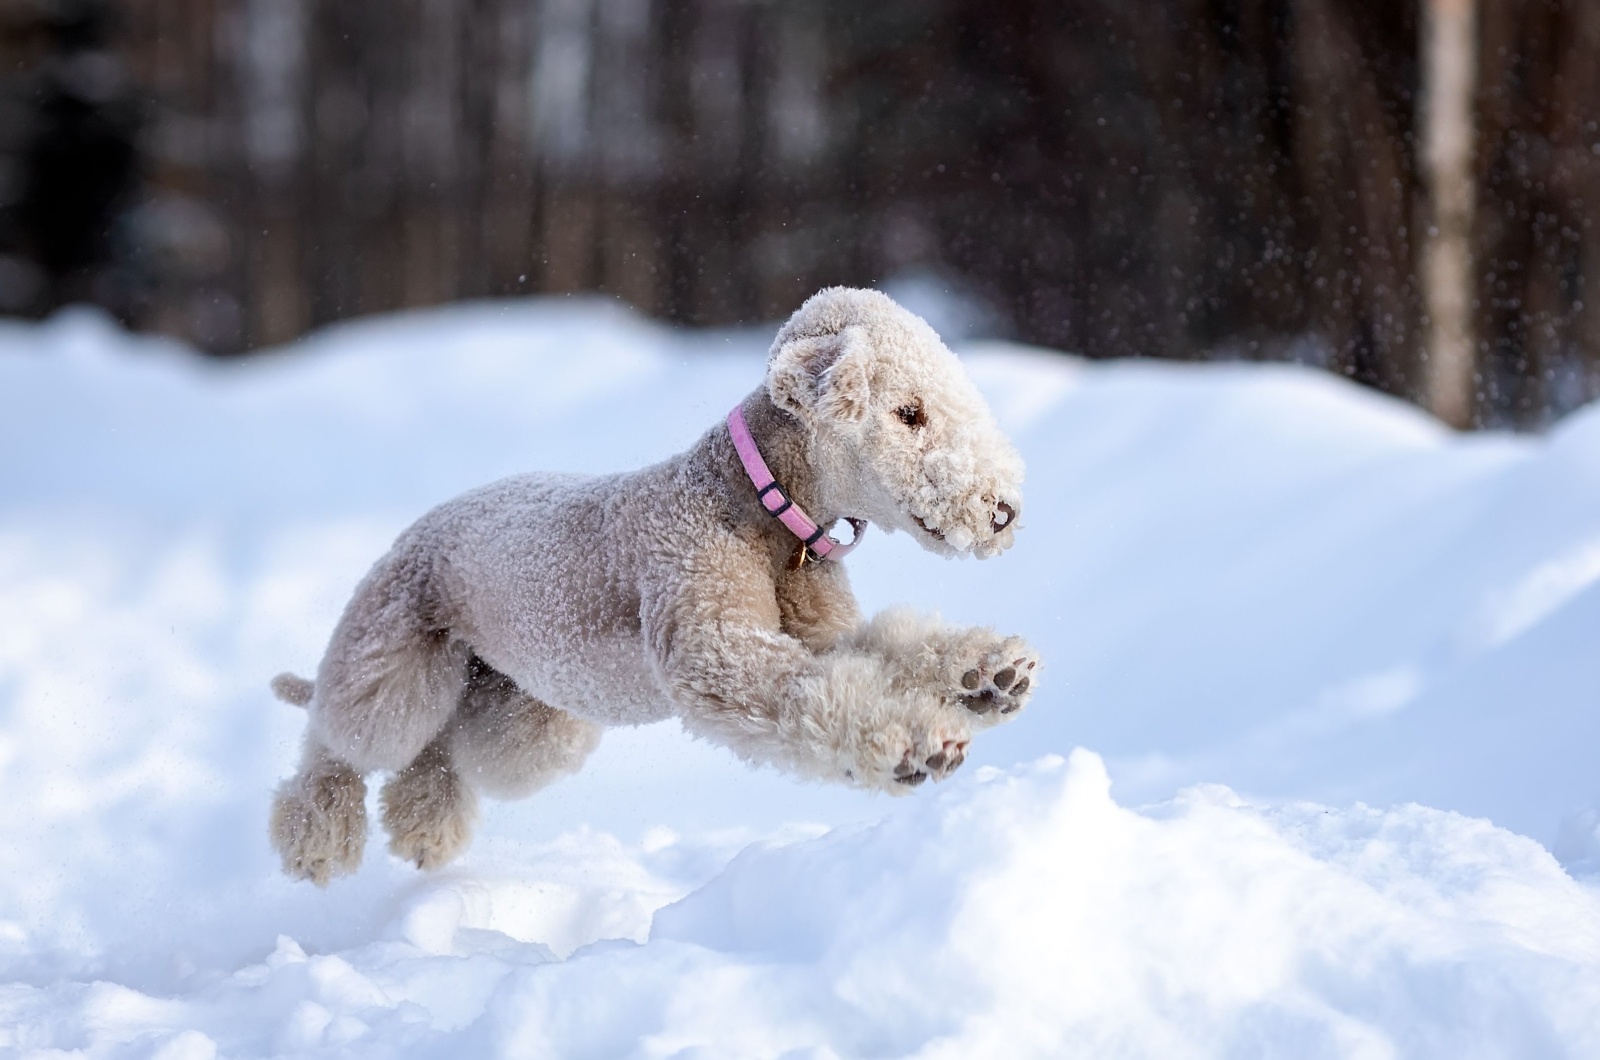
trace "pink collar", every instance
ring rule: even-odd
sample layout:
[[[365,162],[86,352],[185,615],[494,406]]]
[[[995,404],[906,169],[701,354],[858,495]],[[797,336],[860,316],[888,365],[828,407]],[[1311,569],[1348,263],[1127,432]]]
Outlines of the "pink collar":
[[[746,472],[758,492],[758,498],[766,510],[781,521],[804,545],[798,556],[800,566],[808,559],[839,561],[859,544],[867,526],[864,520],[845,518],[852,526],[854,537],[847,545],[830,538],[781,488],[763,459],[746,422],[741,406],[736,406],[727,417],[730,435]]]

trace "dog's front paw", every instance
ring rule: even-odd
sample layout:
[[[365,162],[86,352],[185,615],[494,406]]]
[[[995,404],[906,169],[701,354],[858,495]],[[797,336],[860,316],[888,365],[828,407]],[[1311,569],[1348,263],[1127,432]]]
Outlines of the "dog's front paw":
[[[963,719],[951,715],[942,708],[938,710],[910,711],[907,717],[886,723],[862,735],[849,776],[859,785],[904,795],[929,779],[942,781],[964,762],[971,735]]]
[[[1024,706],[1032,694],[1036,681],[1037,653],[1019,637],[1011,637],[984,650],[961,674],[957,695],[962,705],[975,715],[982,717],[995,717],[1013,714]]]

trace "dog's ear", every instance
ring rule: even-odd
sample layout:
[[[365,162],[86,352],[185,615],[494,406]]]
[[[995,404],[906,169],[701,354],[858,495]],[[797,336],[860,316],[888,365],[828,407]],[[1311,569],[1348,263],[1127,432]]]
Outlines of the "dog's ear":
[[[870,395],[867,359],[871,347],[863,328],[849,325],[837,333],[793,339],[780,346],[772,355],[768,369],[768,392],[776,405],[804,419],[819,414],[841,421],[857,422],[866,414]]]

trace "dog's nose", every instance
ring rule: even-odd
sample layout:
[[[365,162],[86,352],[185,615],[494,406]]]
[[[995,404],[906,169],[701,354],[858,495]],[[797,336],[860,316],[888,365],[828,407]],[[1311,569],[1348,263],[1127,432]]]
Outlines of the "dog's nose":
[[[996,506],[998,512],[991,518],[991,526],[994,533],[998,534],[1014,523],[1018,517],[1020,504],[1016,506],[1004,501],[999,501]]]

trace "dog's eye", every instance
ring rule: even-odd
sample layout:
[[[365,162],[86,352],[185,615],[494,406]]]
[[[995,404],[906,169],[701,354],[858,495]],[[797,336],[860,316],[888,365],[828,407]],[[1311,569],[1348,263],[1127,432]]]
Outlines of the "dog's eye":
[[[926,422],[926,416],[920,403],[911,403],[900,407],[896,411],[896,415],[906,426],[914,429],[922,427]]]

